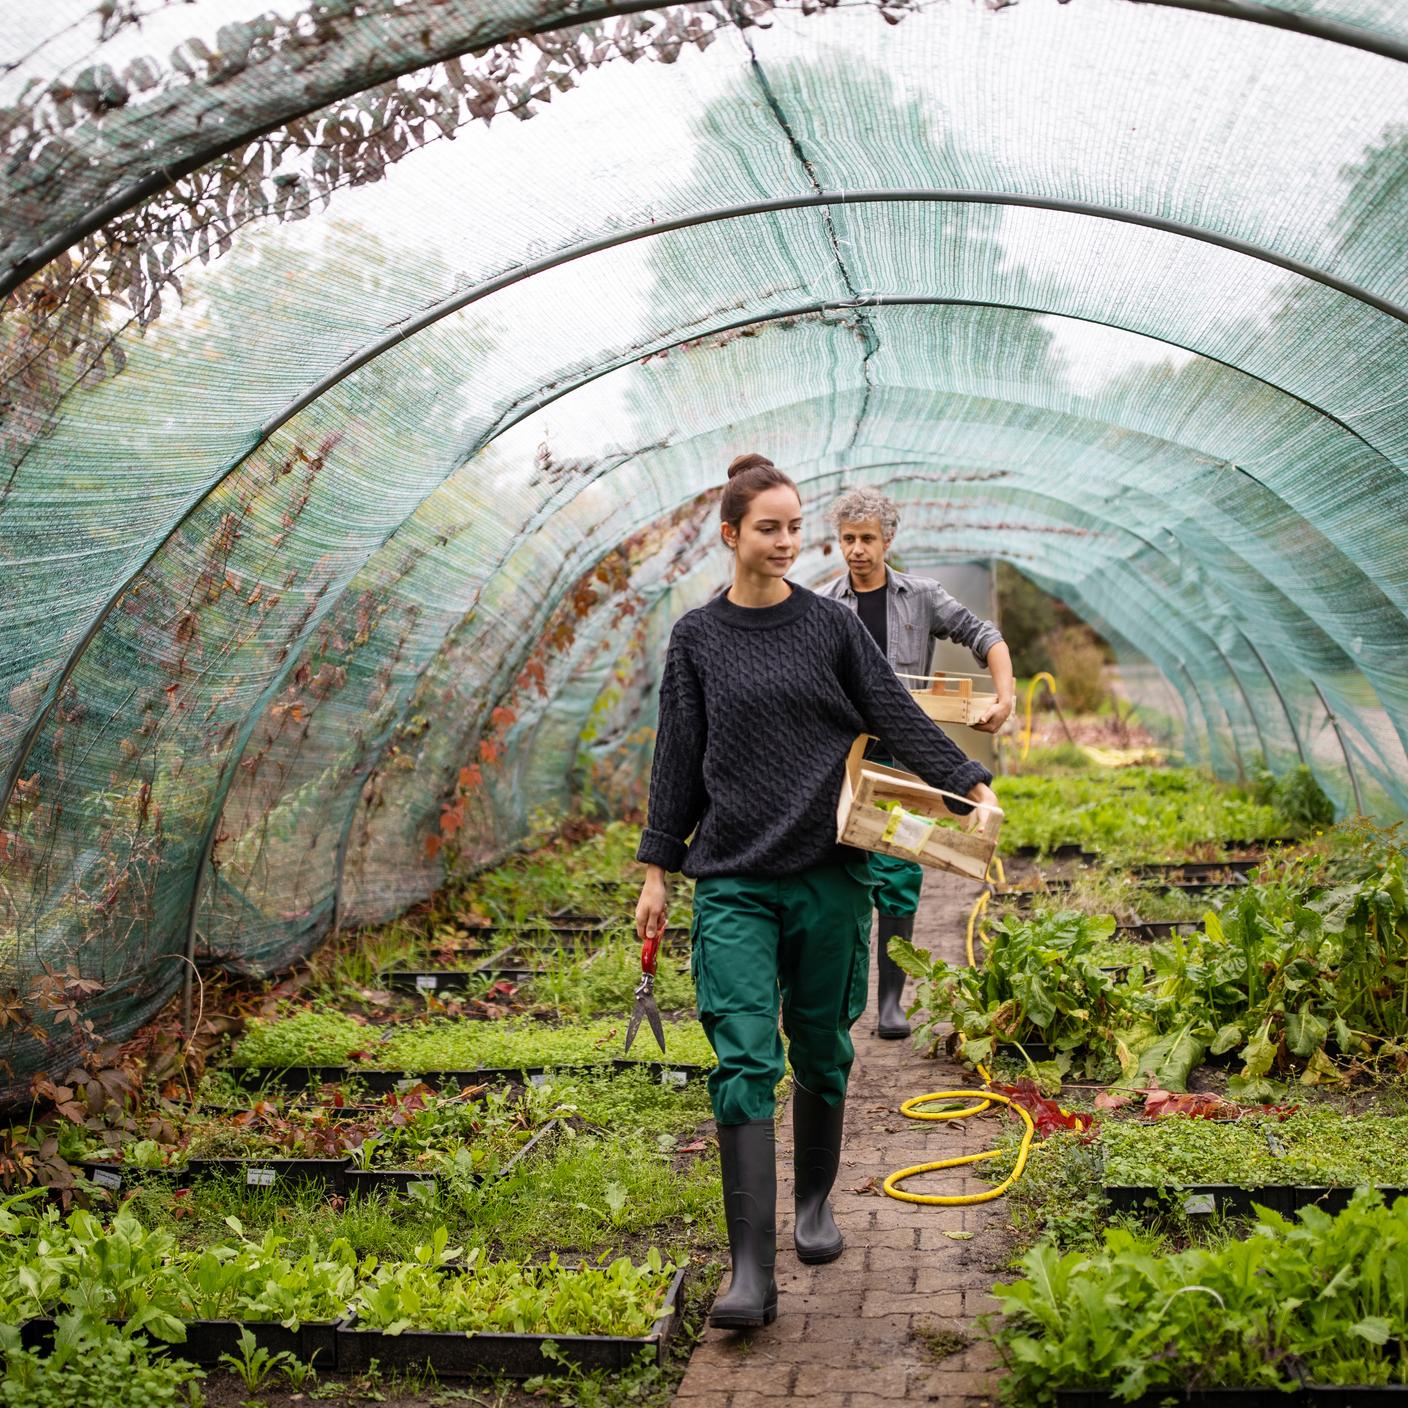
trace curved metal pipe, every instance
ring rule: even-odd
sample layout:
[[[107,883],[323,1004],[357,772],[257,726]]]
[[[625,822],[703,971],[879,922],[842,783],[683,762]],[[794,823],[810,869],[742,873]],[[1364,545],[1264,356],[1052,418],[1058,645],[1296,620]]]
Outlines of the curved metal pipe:
[[[713,210],[621,231],[555,253],[472,286],[433,306],[352,356],[266,420],[246,447],[190,498],[164,534],[154,540],[137,564],[109,595],[52,680],[20,742],[0,793],[0,818],[7,813],[17,782],[59,694],[112,610],[165,546],[238,468],[294,415],[378,356],[449,315],[527,279],[595,253],[681,229],[758,214],[836,204],[943,202],[1007,204],[1073,211],[1169,230],[1237,250],[1239,243],[1174,223],[1103,207],[1002,194],[945,190],[873,190],[797,195]],[[848,302],[832,300],[820,306],[851,307],[881,306],[882,294]],[[1304,267],[1278,260],[1249,246],[1239,250],[1302,273]],[[1310,270],[1306,275],[1326,283],[1329,277]],[[1394,315],[1408,323],[1408,310],[1398,309]]]
[[[1365,815],[1362,796],[1359,783],[1349,747],[1338,717],[1334,712],[1318,682],[1312,677],[1308,677],[1319,699],[1339,742],[1351,783],[1357,813],[1361,816]]]
[[[287,109],[270,122],[244,130],[225,142],[212,142],[178,162],[152,170],[16,261],[0,280],[0,304],[18,285],[86,236],[221,157],[258,138],[377,84],[398,79],[425,67],[499,44],[514,35],[502,34],[419,51],[402,64],[390,64],[318,94],[316,103]],[[1240,0],[1130,0],[1130,3],[1159,5],[1269,26],[1369,52],[1401,62],[1408,62],[1408,45],[1350,25]],[[625,0],[577,12],[570,17],[516,29],[513,34],[543,34],[653,9],[666,9],[687,0]]]
[[[1355,48],[1401,62],[1408,62],[1408,44],[1330,19],[1289,11],[1267,4],[1251,3],[1247,0],[1131,0],[1131,3],[1163,6],[1259,24]]]
[[[1309,766],[1307,754],[1293,714],[1282,691],[1274,675],[1261,652],[1244,629],[1238,626],[1238,632],[1259,663],[1272,689],[1281,705],[1295,744],[1299,760],[1302,765]]]
[[[1270,767],[1270,755],[1259,717],[1241,680],[1227,655],[1214,639],[1210,630],[1208,634],[1214,649],[1221,659],[1236,685],[1256,732],[1262,756]]]

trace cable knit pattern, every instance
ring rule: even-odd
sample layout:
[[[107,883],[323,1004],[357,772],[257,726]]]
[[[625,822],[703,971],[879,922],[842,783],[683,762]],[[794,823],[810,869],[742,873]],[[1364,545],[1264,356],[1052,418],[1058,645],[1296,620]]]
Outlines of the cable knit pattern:
[[[967,756],[919,709],[853,611],[790,583],[791,596],[775,607],[742,608],[721,596],[682,617],[672,630],[660,690],[659,724],[651,775],[648,817],[637,858],[692,876],[793,874],[820,864],[858,860],[864,853],[836,843],[835,815],[848,751],[859,733],[872,733],[900,763],[934,786],[963,795],[976,783],[991,781],[990,771]]]

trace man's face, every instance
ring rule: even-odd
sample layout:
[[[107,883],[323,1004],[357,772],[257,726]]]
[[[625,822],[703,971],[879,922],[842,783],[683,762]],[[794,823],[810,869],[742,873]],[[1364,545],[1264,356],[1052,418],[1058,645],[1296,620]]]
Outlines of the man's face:
[[[864,577],[876,570],[883,562],[889,543],[883,536],[880,520],[874,517],[855,522],[844,521],[839,525],[838,537],[844,559],[857,576]]]

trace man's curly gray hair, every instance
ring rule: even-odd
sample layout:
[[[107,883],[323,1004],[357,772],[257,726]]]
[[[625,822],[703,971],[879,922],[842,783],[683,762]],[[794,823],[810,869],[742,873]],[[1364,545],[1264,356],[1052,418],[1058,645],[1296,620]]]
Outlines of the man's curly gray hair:
[[[873,518],[879,520],[883,537],[887,542],[894,537],[899,525],[899,511],[894,502],[879,490],[867,487],[857,487],[849,490],[840,495],[827,511],[826,518],[838,532],[842,523],[856,523]]]

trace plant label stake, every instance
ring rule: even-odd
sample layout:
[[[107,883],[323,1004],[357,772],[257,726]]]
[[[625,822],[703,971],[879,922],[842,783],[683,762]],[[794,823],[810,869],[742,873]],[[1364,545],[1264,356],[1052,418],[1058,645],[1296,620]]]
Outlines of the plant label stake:
[[[653,991],[658,953],[661,944],[662,934],[656,934],[646,938],[643,943],[641,954],[642,975],[634,991],[635,1003],[627,1029],[624,1054],[628,1054],[643,1019],[647,1021],[662,1053],[666,1051],[661,1019]]]

